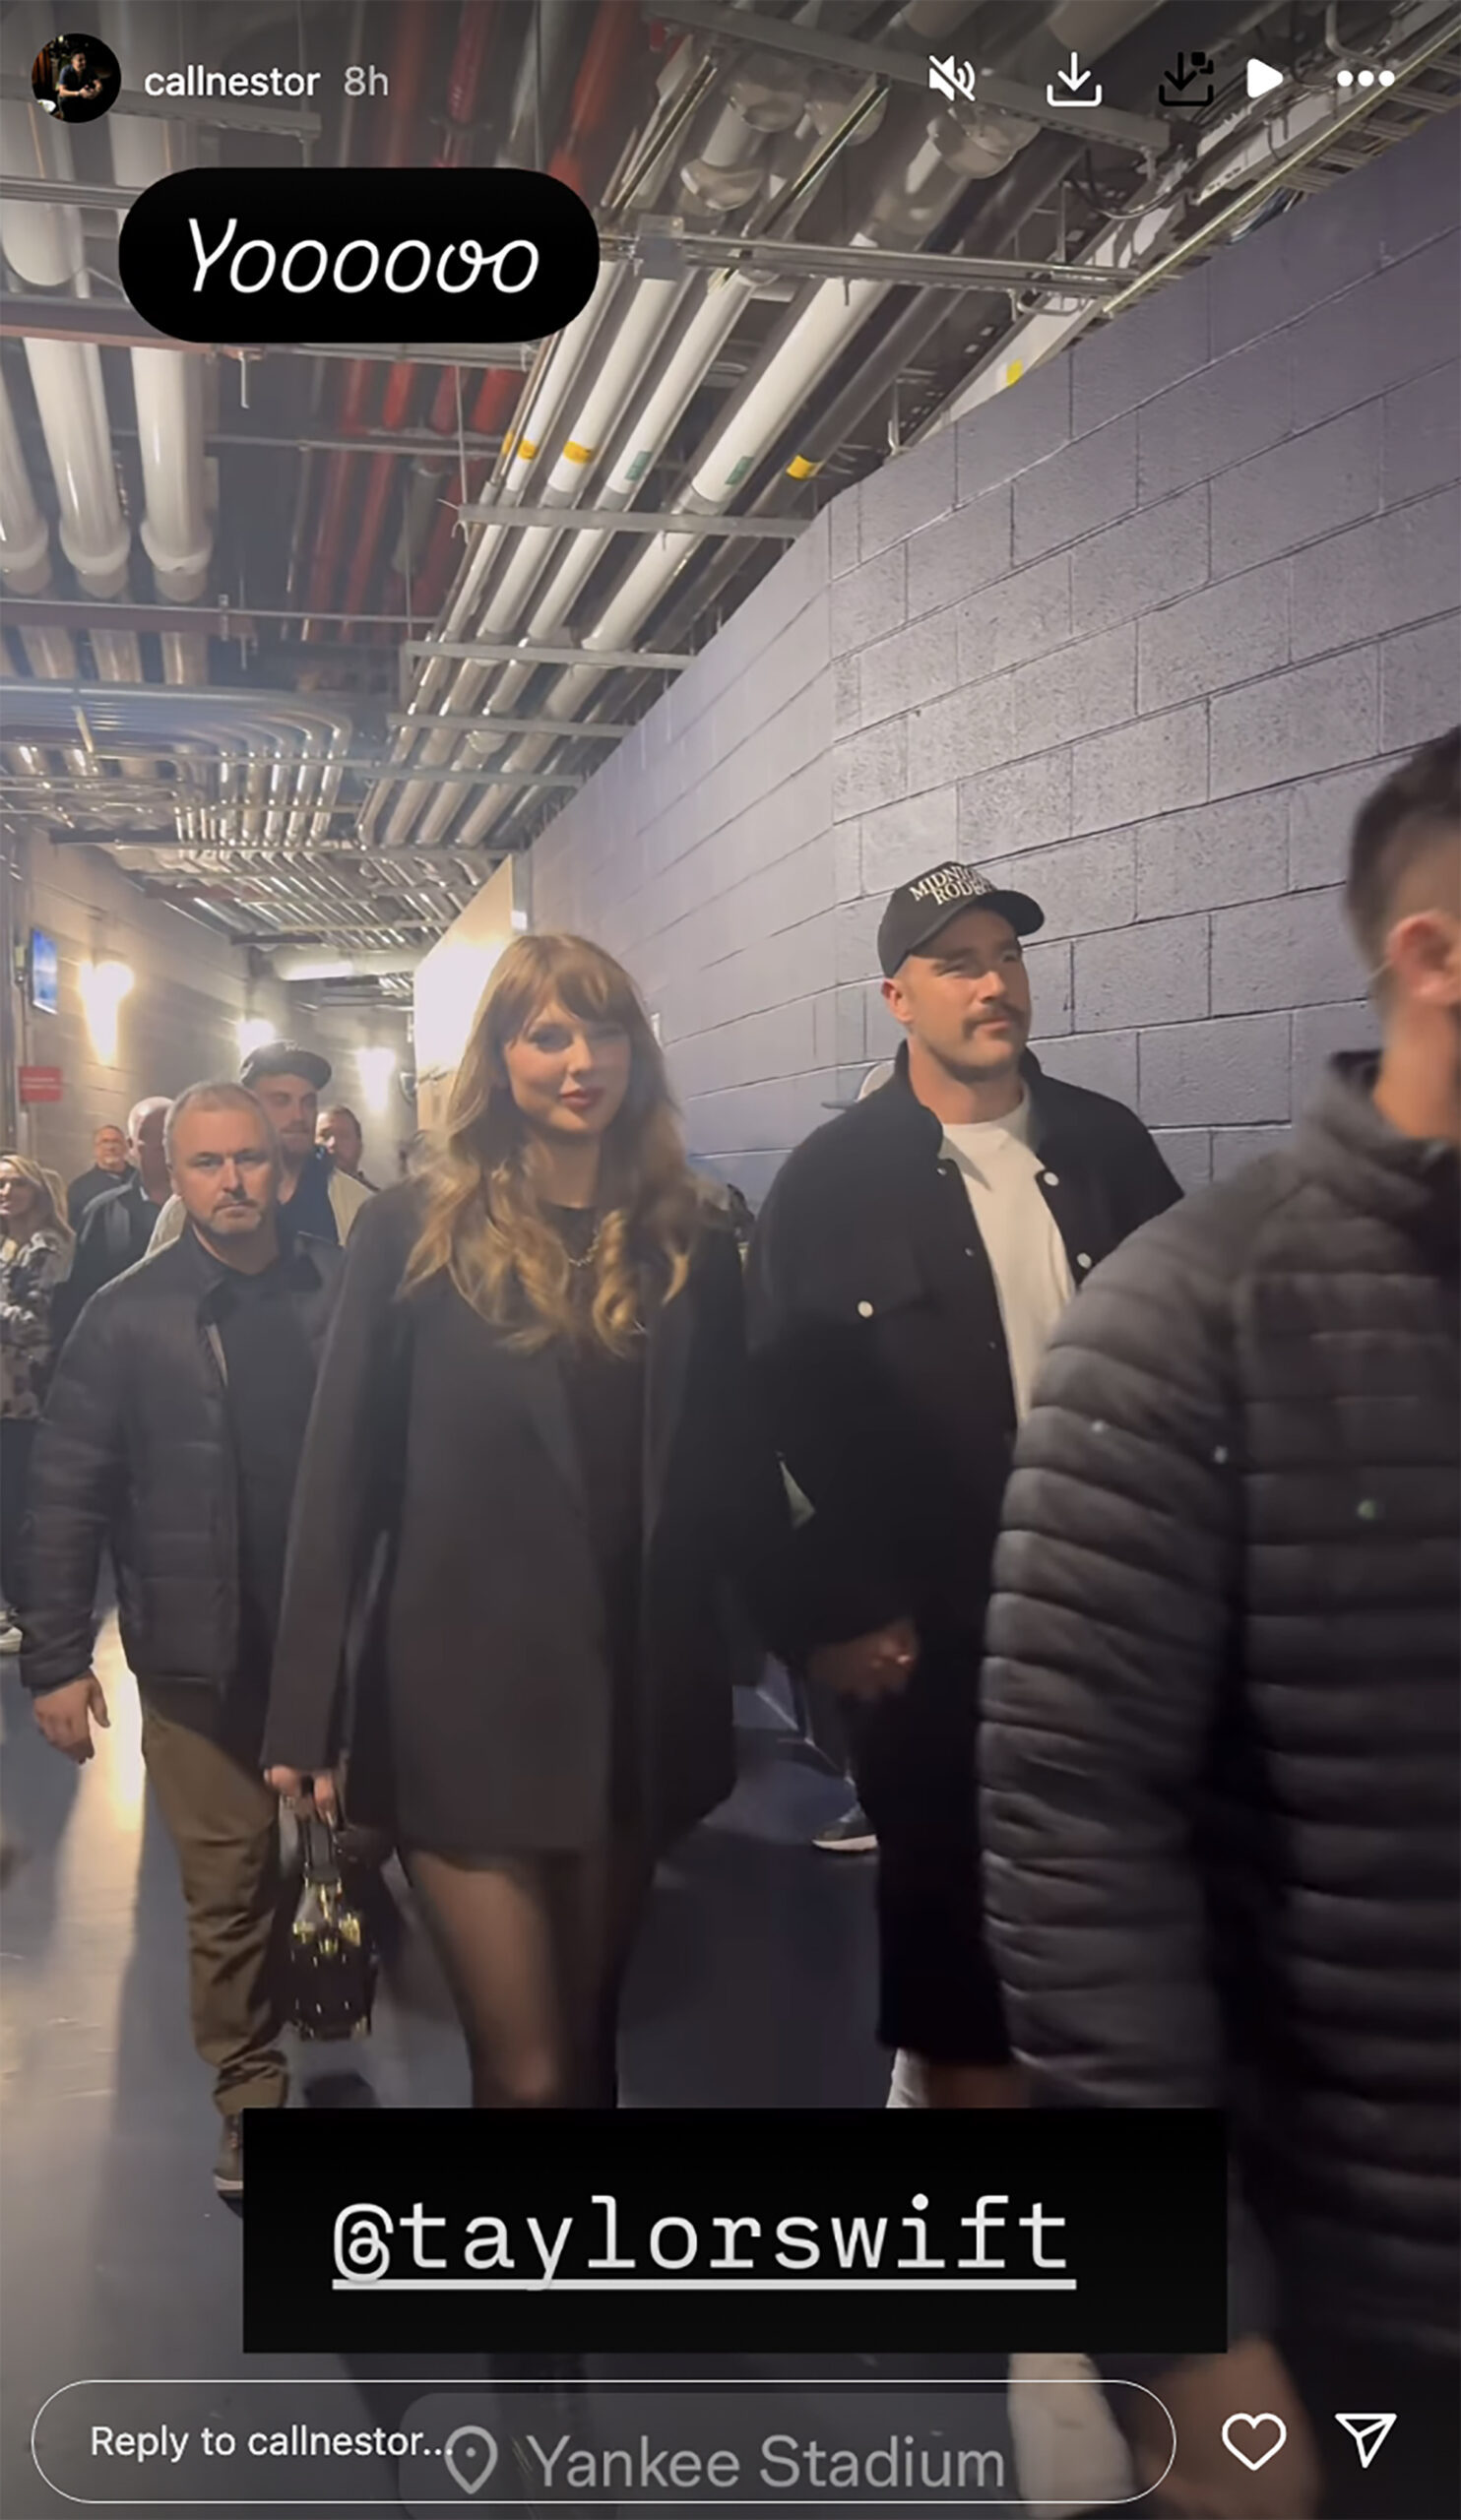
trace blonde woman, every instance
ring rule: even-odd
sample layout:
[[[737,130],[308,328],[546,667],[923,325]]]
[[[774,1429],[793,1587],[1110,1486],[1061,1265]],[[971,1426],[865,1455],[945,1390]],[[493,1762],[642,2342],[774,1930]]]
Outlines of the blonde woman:
[[[467,2037],[475,2107],[614,2106],[618,1992],[657,1856],[731,1790],[731,1638],[724,1579],[735,1578],[770,1643],[788,1644],[777,1603],[788,1511],[777,1463],[750,1418],[734,1232],[689,1172],[659,1048],[629,976],[603,950],[571,936],[517,938],[496,967],[454,1088],[442,1146],[421,1173],[376,1199],[357,1223],[300,1474],[264,1757],[272,1786],[331,1805],[349,1637],[364,1636],[350,1716],[350,1818],[391,1826],[441,1957]]]
[[[21,1636],[15,1613],[20,1607],[20,1554],[31,1455],[54,1357],[53,1300],[70,1268],[75,1239],[65,1217],[64,1189],[56,1176],[18,1152],[0,1151],[0,1655],[20,1652]]]

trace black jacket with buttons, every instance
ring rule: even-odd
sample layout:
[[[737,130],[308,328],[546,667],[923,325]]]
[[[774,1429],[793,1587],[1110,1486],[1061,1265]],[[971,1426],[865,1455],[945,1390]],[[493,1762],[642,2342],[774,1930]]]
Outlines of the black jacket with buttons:
[[[910,1086],[906,1046],[887,1085],[815,1132],[785,1163],[760,1215],[747,1265],[752,1364],[786,1470],[812,1511],[798,1534],[805,1632],[829,1640],[862,1635],[900,1615],[978,1644],[1017,1417],[997,1291],[957,1166],[942,1158],[943,1127]],[[1125,1236],[1178,1200],[1180,1190],[1140,1119],[1114,1100],[1048,1078],[1030,1053],[1023,1062],[1042,1190],[1059,1229],[1076,1287]]]
[[[1094,1281],[1051,1341],[1006,1494],[982,1689],[986,1915],[1014,2040],[1045,2098],[1071,2106],[1228,2108],[1242,2206],[1231,2224],[1233,2334],[1274,2315],[1259,2230],[1275,2254],[1288,2319],[1456,2353],[1461,2193],[1458,1854],[1461,1182],[1455,1149],[1403,1138],[1374,1109],[1372,1060],[1344,1057],[1291,1145],[1195,1197],[1131,1242]]]

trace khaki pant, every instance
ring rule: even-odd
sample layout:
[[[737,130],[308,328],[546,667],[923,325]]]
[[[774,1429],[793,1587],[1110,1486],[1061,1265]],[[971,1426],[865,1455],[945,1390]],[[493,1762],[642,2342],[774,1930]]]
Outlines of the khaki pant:
[[[142,1747],[147,1771],[178,1857],[187,1918],[192,2032],[198,2052],[215,2073],[215,2104],[225,2116],[250,2107],[283,2106],[287,2094],[286,2064],[280,2047],[283,1935],[287,1923],[281,1864],[278,1797],[265,1787],[257,1761],[258,1713],[245,1706],[221,1705],[202,1687],[143,1693]]]

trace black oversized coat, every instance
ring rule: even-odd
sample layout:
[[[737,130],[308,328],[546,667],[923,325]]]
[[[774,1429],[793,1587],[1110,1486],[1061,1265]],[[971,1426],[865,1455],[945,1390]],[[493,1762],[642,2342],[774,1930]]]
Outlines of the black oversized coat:
[[[340,1315],[324,1363],[300,1475],[265,1757],[308,1772],[342,1746],[342,1708],[349,1696],[353,1816],[390,1824],[403,1846],[456,1853],[581,1851],[603,1838],[610,1809],[613,1705],[602,1593],[562,1368],[552,1349],[522,1356],[441,1277],[404,1302],[398,1293],[421,1216],[419,1183],[389,1190],[363,1212],[349,1250]],[[641,1510],[644,1538],[639,1636],[633,1675],[638,1798],[652,1843],[667,1844],[726,1796],[732,1785],[733,1593],[750,1603],[767,1643],[786,1646],[779,1576],[790,1512],[775,1454],[752,1423],[745,1363],[740,1264],[731,1232],[708,1214],[686,1287],[672,1302],[648,1308]],[[361,1640],[351,1689],[344,1691],[353,1635]]]
[[[985,1662],[982,1756],[987,1919],[1015,2044],[1049,2097],[1082,2105],[1230,2108],[1238,2172],[1231,2312],[1235,2335],[1270,2315],[1270,2252],[1288,2318],[1457,2351],[1461,2184],[1461,1909],[1458,1905],[1461,1441],[1456,1152],[1401,1138],[1373,1108],[1367,1061],[1340,1061],[1292,1146],[1195,1197],[1125,1245],[1095,1277],[1052,1340],[1006,1495]]]

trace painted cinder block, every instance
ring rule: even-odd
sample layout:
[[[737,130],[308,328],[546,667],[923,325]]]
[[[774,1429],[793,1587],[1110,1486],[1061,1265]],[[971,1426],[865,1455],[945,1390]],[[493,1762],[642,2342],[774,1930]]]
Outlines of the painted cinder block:
[[[1457,693],[1461,685],[1461,618],[1453,612],[1417,630],[1400,633],[1380,643],[1380,741],[1386,749],[1415,746],[1434,738],[1458,721]]]
[[[1062,648],[1041,662],[1015,670],[1011,694],[1011,755],[1044,751],[1063,740],[1070,740],[1131,718],[1136,704],[1136,625],[1134,621]]]
[[[1143,1032],[1140,1043],[1140,1113],[1150,1127],[1247,1125],[1286,1122],[1290,1117],[1290,1020],[1287,1013],[1265,1013],[1174,1025]]]
[[[980,864],[988,856],[1005,856],[1015,846],[1040,850],[1071,837],[1072,776],[1069,746],[991,768],[959,783],[959,854],[965,862]]]
[[[1289,563],[1279,561],[1208,588],[1148,614],[1140,623],[1139,696],[1142,713],[1150,713],[1265,674],[1289,662]]]
[[[1209,1011],[1209,923],[1205,913],[1188,915],[1128,926],[1110,932],[1078,936],[1074,944],[1075,1029],[1081,1032],[1178,1022],[1206,1016]]]
[[[913,450],[900,455],[860,482],[860,548],[864,561],[890,545],[904,543],[923,527],[953,511],[956,495],[956,453],[953,430],[943,430]]]
[[[1207,483],[1200,484],[1134,515],[1077,544],[1070,555],[1073,627],[1079,635],[1135,618],[1206,583],[1209,572],[1209,493]]]
[[[958,801],[955,787],[946,786],[877,809],[860,817],[861,892],[881,897],[930,867],[955,856],[958,845]]]
[[[1104,1032],[1031,1040],[1041,1067],[1051,1076],[1136,1107],[1138,1084],[1137,1038],[1135,1032]]]
[[[1295,427],[1302,428],[1383,393],[1455,354],[1461,333],[1461,254],[1455,234],[1442,237],[1304,316],[1288,334],[1293,379]]]
[[[910,620],[957,602],[973,590],[1002,578],[1010,567],[1012,544],[1012,498],[1008,486],[993,489],[947,517],[914,535],[908,545],[908,611]]]
[[[1383,496],[1387,507],[1461,480],[1461,367],[1453,360],[1393,390],[1383,399]]]
[[[1336,890],[1290,893],[1281,899],[1237,906],[1212,914],[1212,1004],[1214,1015],[1351,999],[1363,985],[1363,974],[1344,920],[1341,897]]]
[[[906,712],[954,688],[959,679],[958,643],[955,614],[950,610],[917,621],[860,652],[858,659],[860,711],[864,726]]]
[[[1287,360],[1275,358],[1268,345],[1260,343],[1226,357],[1141,408],[1138,417],[1138,468],[1141,502],[1144,506],[1220,472],[1283,439],[1291,427],[1292,401]]]
[[[860,649],[901,626],[906,617],[907,553],[905,545],[896,545],[833,581],[830,593],[830,653],[836,658]]]
[[[1136,421],[1127,413],[1017,476],[1014,487],[1014,560],[1022,566],[1129,513],[1136,505]]]
[[[1071,440],[1071,367],[1067,357],[1049,361],[984,402],[955,425],[957,495],[961,506],[1051,456]]]
[[[1294,668],[1253,685],[1215,697],[1211,703],[1212,793],[1216,796],[1310,775],[1373,753],[1378,735],[1378,662],[1376,649],[1367,647]]]
[[[1193,271],[1180,284],[1158,290],[1108,325],[1097,324],[1077,341],[1071,353],[1073,429],[1078,438],[1152,398],[1206,365],[1210,354],[1209,284],[1213,263]]]
[[[1039,932],[1044,940],[1123,926],[1135,918],[1135,841],[1130,830],[1061,844],[1030,854],[982,857],[980,866],[991,879],[1028,893],[1045,912],[1045,924]]]
[[[833,752],[832,804],[834,820],[852,819],[906,792],[908,754],[908,724],[902,719],[892,720],[836,742]]]
[[[974,593],[957,606],[959,677],[963,683],[979,682],[1003,669],[1042,657],[1070,638],[1072,626],[1071,552],[1063,550],[1036,564],[1008,575],[986,590]]]
[[[1269,899],[1288,888],[1288,818],[1284,793],[1276,789],[1201,805],[1141,824],[1136,829],[1138,918],[1154,919],[1238,902]]]
[[[1208,794],[1207,703],[1199,703],[1135,722],[1112,732],[1089,737],[1073,747],[1072,828],[1077,833],[1119,827],[1205,800]]]
[[[1223,474],[1212,483],[1212,545],[1214,577],[1226,577],[1315,540],[1373,513],[1379,507],[1383,411],[1378,399],[1306,432]]]
[[[1293,564],[1293,655],[1298,659],[1365,640],[1454,609],[1461,587],[1461,493],[1452,487],[1390,512],[1295,556]]]

